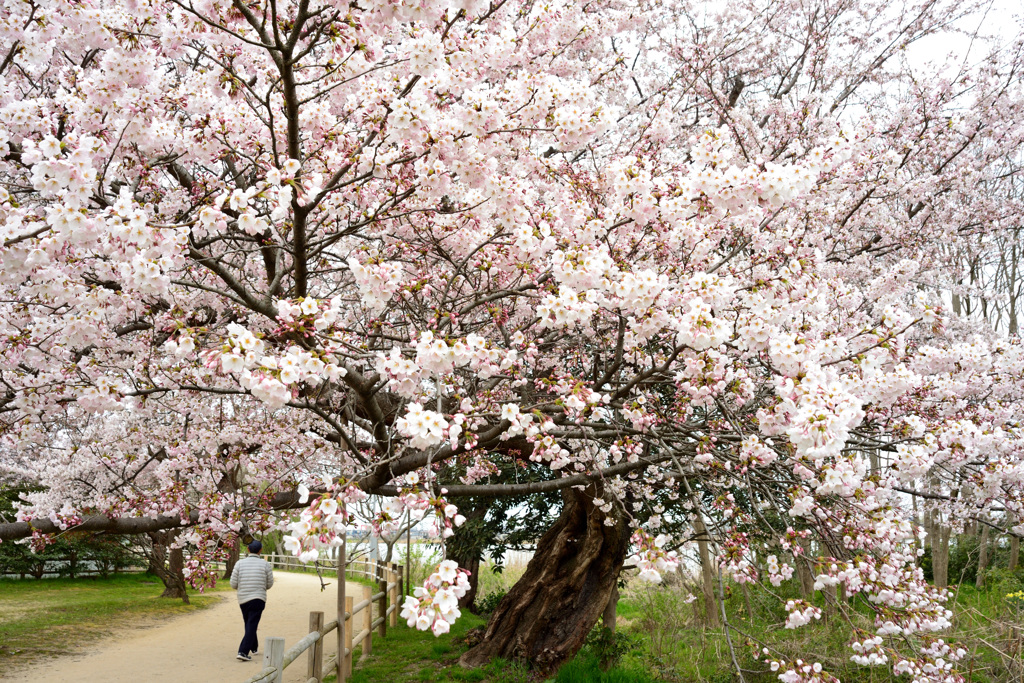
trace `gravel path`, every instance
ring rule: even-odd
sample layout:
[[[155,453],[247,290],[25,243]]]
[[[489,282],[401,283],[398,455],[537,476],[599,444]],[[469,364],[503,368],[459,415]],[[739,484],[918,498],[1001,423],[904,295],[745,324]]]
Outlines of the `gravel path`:
[[[233,592],[214,594],[222,599],[216,604],[203,610],[127,630],[91,644],[87,649],[15,672],[4,672],[0,677],[5,683],[65,683],[72,680],[90,683],[241,683],[261,670],[265,637],[284,636],[286,650],[308,632],[309,611],[324,611],[326,623],[335,616],[337,594],[334,580],[322,594],[317,576],[276,571],[274,585],[268,593],[268,603],[259,626],[260,652],[251,662],[240,662],[234,658],[243,633],[241,614]],[[284,683],[306,682],[307,659],[303,655],[285,670]],[[333,632],[324,639],[325,658],[336,651],[336,636]],[[360,584],[347,583],[349,595],[362,595]]]

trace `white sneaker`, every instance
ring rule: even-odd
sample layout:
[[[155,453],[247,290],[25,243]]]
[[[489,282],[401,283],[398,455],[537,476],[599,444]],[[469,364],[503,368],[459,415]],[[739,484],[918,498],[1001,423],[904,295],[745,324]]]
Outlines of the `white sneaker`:
[[[241,661],[251,661],[251,656],[247,654],[239,653],[236,656],[237,659]]]

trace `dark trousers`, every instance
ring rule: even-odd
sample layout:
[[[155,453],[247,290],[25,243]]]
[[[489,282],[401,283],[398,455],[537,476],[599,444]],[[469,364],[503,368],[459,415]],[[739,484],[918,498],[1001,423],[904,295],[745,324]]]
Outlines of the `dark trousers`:
[[[245,630],[244,636],[239,646],[239,653],[244,654],[248,654],[258,650],[258,642],[257,631],[258,625],[265,607],[265,600],[254,599],[240,604]]]

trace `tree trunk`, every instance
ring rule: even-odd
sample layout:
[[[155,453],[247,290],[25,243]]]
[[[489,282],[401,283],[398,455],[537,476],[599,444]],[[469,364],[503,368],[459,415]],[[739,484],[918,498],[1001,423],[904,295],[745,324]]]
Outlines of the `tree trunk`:
[[[160,597],[179,598],[186,604],[190,604],[186,589],[186,584],[184,576],[184,564],[183,549],[179,547],[174,547],[170,549],[169,556],[168,571],[172,580],[172,585],[165,585],[165,590]]]
[[[613,634],[616,632],[617,610],[617,604],[619,597],[617,583],[613,588],[607,604],[602,615],[602,626]]]
[[[838,612],[838,602],[839,598],[837,588],[837,586],[824,586],[821,590],[825,605],[824,614],[824,623],[828,624],[835,618]]]
[[[75,549],[71,549],[68,555],[68,574],[71,579],[76,578],[78,573],[78,553]]]
[[[749,621],[753,624],[754,618],[754,613],[749,589],[745,581],[740,585]]]
[[[933,583],[938,588],[948,588],[948,565],[951,528],[944,525],[936,518],[932,526],[935,536],[932,540]]]
[[[810,565],[810,544],[806,539],[802,539],[798,542],[804,552],[800,555],[794,558],[800,585],[802,599],[809,602],[813,599],[814,593],[814,577]]]
[[[166,532],[154,532],[149,535],[153,542],[149,560],[149,570],[157,576],[164,585],[165,589],[160,597],[175,598],[180,598],[185,604],[189,603],[183,571],[184,567],[183,552],[182,548],[171,548],[169,552],[167,546],[173,541],[174,537]]]
[[[490,507],[490,501],[474,500],[475,504],[471,506],[465,506],[463,510],[466,520],[445,543],[446,549],[446,557],[456,562],[459,567],[469,570],[469,578],[470,588],[459,601],[459,608],[474,611],[475,599],[478,593],[479,579],[479,571],[484,550],[481,541],[480,529]]]
[[[715,593],[715,573],[709,549],[709,535],[699,511],[693,522],[693,526],[697,538],[702,574],[702,588],[704,603],[705,625],[716,629],[720,624],[718,605]]]
[[[463,655],[460,662],[463,666],[479,666],[497,657],[528,662],[542,672],[553,671],[576,654],[608,603],[628,551],[630,532],[628,524],[617,511],[607,515],[593,506],[594,486],[583,492],[567,488],[563,493],[565,503],[561,515],[540,540],[523,576],[502,600],[488,622],[482,641]],[[610,526],[604,524],[609,517],[615,522]]]
[[[936,532],[935,525],[935,511],[931,506],[925,505],[923,516],[924,520],[925,536],[924,542],[925,548],[934,550],[934,537]]]
[[[234,545],[229,550],[228,556],[225,563],[225,571],[223,577],[226,580],[230,579],[232,573],[235,565],[239,559],[240,553],[240,539],[236,539]]]
[[[976,588],[980,589],[983,585],[985,572],[988,564],[989,554],[988,543],[989,545],[990,527],[985,523],[982,530],[979,548],[979,553],[978,566],[976,576]]]
[[[470,574],[470,587],[462,598],[459,599],[459,605],[460,609],[474,610],[475,599],[478,593],[479,579],[479,573],[481,561],[479,557],[452,557],[448,558],[457,561],[459,567],[469,570]]]
[[[615,636],[617,623],[617,606],[619,595],[617,581],[601,616],[605,646],[601,655],[602,660],[600,663],[602,670],[608,670],[616,663],[618,656]]]

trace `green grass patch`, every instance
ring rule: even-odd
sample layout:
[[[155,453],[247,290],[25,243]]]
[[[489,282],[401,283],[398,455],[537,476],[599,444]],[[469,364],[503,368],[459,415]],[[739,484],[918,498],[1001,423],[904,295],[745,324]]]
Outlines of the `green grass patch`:
[[[374,639],[373,655],[360,661],[361,649],[356,647],[356,658],[351,683],[377,683],[383,681],[390,683],[418,682],[429,683],[539,683],[545,680],[550,683],[653,683],[657,680],[645,672],[638,659],[625,658],[621,664],[606,671],[601,670],[597,655],[586,647],[576,659],[562,668],[555,678],[544,679],[523,664],[497,659],[482,667],[464,670],[457,662],[468,647],[464,639],[468,630],[486,625],[486,618],[464,612],[449,634],[436,638],[429,632],[416,631],[402,623],[396,628],[389,628],[385,640]],[[327,682],[336,681],[332,674],[326,678]]]
[[[852,599],[839,608],[845,615],[831,614],[799,630],[785,629],[784,601],[799,594],[795,583],[777,588],[725,585],[726,608],[731,626],[728,636],[722,627],[706,627],[702,599],[692,600],[692,587],[672,584],[654,587],[633,583],[627,586],[618,604],[618,628],[621,639],[607,643],[592,634],[578,656],[546,680],[524,665],[499,660],[470,671],[458,666],[459,657],[468,649],[464,634],[486,620],[467,613],[453,626],[453,632],[440,638],[402,626],[389,630],[387,639],[374,641],[374,654],[355,667],[353,683],[422,681],[428,683],[472,681],[486,683],[732,683],[737,680],[733,658],[743,670],[747,683],[777,683],[777,673],[752,655],[764,645],[784,658],[818,661],[845,683],[903,683],[888,667],[862,667],[851,662],[849,644],[854,628],[873,629],[873,612],[861,596]],[[1020,680],[1019,633],[1024,632],[1024,598],[1007,598],[1008,594],[1024,590],[1024,581],[1014,575],[992,571],[983,590],[966,583],[957,588],[949,604],[954,613],[953,627],[939,636],[971,653],[959,667],[971,683],[1003,683]],[[616,666],[604,671],[599,665],[603,656],[618,657]],[[1013,648],[1012,661],[993,647]],[[817,594],[814,601],[824,607],[823,595]]]
[[[555,683],[654,683],[655,679],[640,667],[630,666],[618,666],[611,668],[606,671],[601,669],[598,657],[585,648],[576,658],[560,668],[555,678]]]
[[[451,632],[436,638],[429,632],[423,632],[412,629],[400,622],[396,628],[389,628],[384,639],[374,638],[372,655],[359,661],[362,653],[360,647],[356,647],[355,662],[351,683],[367,683],[417,681],[437,683],[480,681],[496,682],[510,680],[499,676],[505,672],[518,668],[506,662],[493,662],[486,667],[471,670],[463,669],[458,664],[458,659],[468,648],[464,641],[467,631],[485,624],[485,620],[478,616],[464,612],[453,626]],[[326,681],[334,681],[335,677],[329,676]]]
[[[207,607],[220,598],[189,590],[191,605],[185,605],[179,599],[159,598],[164,586],[157,578],[143,574],[129,574],[104,578],[21,580],[0,580],[0,670],[6,663],[26,664],[40,658],[67,652],[70,643],[81,645],[144,618],[161,618],[188,613]],[[224,590],[228,583],[222,580],[213,591]]]

